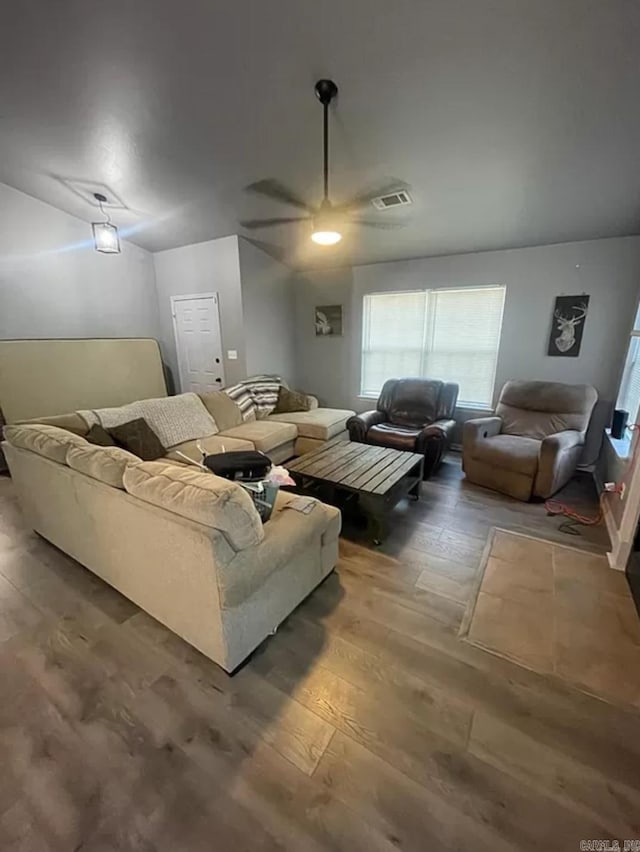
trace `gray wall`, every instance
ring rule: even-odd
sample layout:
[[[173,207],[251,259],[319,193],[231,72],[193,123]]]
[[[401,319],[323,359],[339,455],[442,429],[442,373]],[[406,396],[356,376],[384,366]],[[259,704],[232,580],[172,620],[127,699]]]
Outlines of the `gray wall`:
[[[359,397],[362,296],[369,292],[489,284],[506,284],[505,310],[496,377],[496,394],[508,378],[523,378],[594,384],[604,399],[615,400],[623,359],[640,288],[640,237],[628,237],[548,246],[367,265],[346,269],[310,273],[301,277],[296,287],[297,342],[301,385],[317,392],[326,403],[364,410],[372,403]],[[579,358],[556,358],[545,355],[554,301],[556,295],[584,293],[592,297]],[[316,339],[313,333],[313,307],[325,303],[342,303],[345,307],[345,338]]]
[[[243,320],[238,242],[236,235],[165,251],[154,254],[157,295],[160,319],[160,338],[164,357],[174,377],[175,389],[179,391],[179,378],[171,306],[171,296],[213,292],[219,294],[219,304],[226,384],[232,384],[246,377],[245,340]],[[235,349],[238,354],[238,360],[228,360],[226,351]]]
[[[300,388],[319,397],[323,404],[344,408],[355,408],[353,401],[358,389],[352,378],[357,368],[354,362],[355,317],[352,305],[354,275],[351,267],[297,276],[295,281],[296,325],[296,349],[298,364],[298,384]],[[343,305],[343,337],[316,336],[314,322],[316,305]]]
[[[0,183],[0,339],[86,337],[157,337],[159,330],[152,254],[124,241],[120,255],[104,255],[94,251],[90,224]]]
[[[297,377],[294,332],[294,290],[291,270],[245,239],[239,237],[239,251],[242,298],[244,321],[247,375],[266,373],[280,375],[295,386]]]

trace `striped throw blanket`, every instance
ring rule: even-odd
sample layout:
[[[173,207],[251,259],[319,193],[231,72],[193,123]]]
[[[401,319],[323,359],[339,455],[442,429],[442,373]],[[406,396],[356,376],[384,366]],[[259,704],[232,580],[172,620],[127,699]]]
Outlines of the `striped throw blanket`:
[[[255,419],[262,419],[266,417],[275,409],[282,380],[278,376],[254,376],[223,390],[230,396],[241,410],[244,421]]]

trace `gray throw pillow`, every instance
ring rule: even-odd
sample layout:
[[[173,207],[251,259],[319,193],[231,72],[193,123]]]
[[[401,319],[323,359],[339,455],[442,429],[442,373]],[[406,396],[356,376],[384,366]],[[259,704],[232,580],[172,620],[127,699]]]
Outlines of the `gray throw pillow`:
[[[277,404],[273,412],[274,414],[285,413],[289,413],[301,411],[309,411],[311,406],[310,402],[306,394],[292,390],[280,385]]]

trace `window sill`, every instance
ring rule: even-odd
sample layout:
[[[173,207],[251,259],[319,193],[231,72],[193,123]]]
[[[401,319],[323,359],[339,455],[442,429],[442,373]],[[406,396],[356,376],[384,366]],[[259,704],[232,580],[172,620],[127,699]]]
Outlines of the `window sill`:
[[[616,455],[621,461],[628,461],[631,455],[632,438],[628,430],[625,430],[625,438],[617,439],[612,436],[609,429],[605,429],[605,435],[606,439]]]
[[[490,405],[478,403],[471,403],[458,401],[456,405],[456,410],[460,410],[477,411],[483,413],[493,413],[493,409]],[[361,393],[357,396],[358,399],[366,401],[377,401],[379,397],[379,394],[373,394],[369,395]]]
[[[476,411],[484,413],[493,413],[493,409],[490,404],[474,403],[466,402],[462,401],[458,401],[456,405],[457,409],[473,411]]]

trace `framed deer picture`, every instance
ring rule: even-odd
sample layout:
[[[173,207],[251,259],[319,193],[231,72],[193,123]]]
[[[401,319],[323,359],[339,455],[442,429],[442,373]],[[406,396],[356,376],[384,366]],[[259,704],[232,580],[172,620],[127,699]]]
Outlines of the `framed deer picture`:
[[[560,296],[556,298],[551,330],[548,346],[548,356],[578,357],[580,350],[589,303],[590,296],[582,294],[574,296]]]

